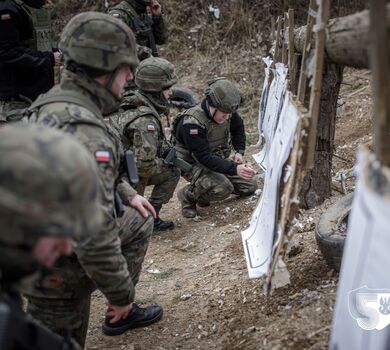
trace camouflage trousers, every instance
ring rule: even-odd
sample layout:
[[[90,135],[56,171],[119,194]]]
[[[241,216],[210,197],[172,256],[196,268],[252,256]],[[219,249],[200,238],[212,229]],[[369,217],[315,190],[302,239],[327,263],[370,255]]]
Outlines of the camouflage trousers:
[[[94,282],[88,277],[78,261],[75,254],[70,257],[62,257],[56,265],[56,270],[63,278],[63,284],[54,288],[40,288],[35,290],[32,294],[27,296],[28,300],[27,312],[34,318],[45,325],[54,332],[63,336],[70,331],[73,338],[84,348],[88,328],[91,294],[96,288]],[[146,220],[134,209],[125,207],[125,214],[118,220],[120,228],[119,234],[121,241],[121,245],[122,253],[126,259],[130,275],[135,286],[138,282],[148,245],[153,229],[153,219],[150,215]]]
[[[177,185],[180,179],[180,171],[175,167],[167,167],[165,171],[147,178],[143,177],[140,178],[140,182],[136,189],[138,194],[143,195],[145,191],[146,186],[154,185],[152,192],[149,198],[149,200],[156,210],[160,210],[163,204],[168,203],[171,198],[172,198]]]
[[[29,103],[25,101],[0,101],[0,122],[3,122],[18,121],[22,119],[22,113],[21,115],[22,110],[28,107],[29,107]]]
[[[183,194],[189,202],[204,203],[223,200],[230,196],[232,193],[240,196],[247,196],[253,194],[257,188],[256,180],[245,180],[237,176],[232,176],[226,175],[209,170],[200,166],[194,165],[189,180],[192,182],[184,187]]]

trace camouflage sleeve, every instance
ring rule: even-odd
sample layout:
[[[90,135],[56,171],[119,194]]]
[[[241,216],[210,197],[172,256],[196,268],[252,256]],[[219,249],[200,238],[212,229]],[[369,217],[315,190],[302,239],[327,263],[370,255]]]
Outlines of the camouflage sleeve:
[[[137,191],[130,185],[128,181],[124,180],[127,175],[128,174],[121,174],[121,180],[117,186],[117,191],[122,201],[126,204],[128,204],[137,193]]]
[[[166,44],[168,39],[168,32],[163,16],[158,16],[160,17],[153,17],[153,26],[152,26],[156,44],[161,45]]]
[[[133,146],[133,150],[135,157],[139,174],[142,177],[150,177],[160,172],[163,166],[163,162],[158,153],[159,151],[159,134],[161,131],[154,118],[154,117],[143,116],[137,119],[133,122],[125,126],[124,132],[126,137],[130,138],[130,142]]]
[[[101,209],[103,213],[103,222],[102,229],[88,235],[83,235],[77,239],[75,252],[81,265],[87,274],[113,305],[126,305],[134,300],[135,290],[128,269],[127,263],[122,253],[117,222],[114,216],[114,189],[119,160],[115,150],[115,145],[102,128],[89,124],[66,124],[61,130],[73,134],[91,153],[97,161],[99,182],[102,194],[102,202]],[[57,128],[59,122],[64,116],[60,113],[91,113],[84,109],[80,112],[80,107],[70,106],[62,106],[58,104],[44,106],[40,113],[36,122]]]
[[[84,237],[77,242],[77,246],[75,250],[80,263],[88,275],[96,284],[106,297],[111,304],[116,305],[126,305],[134,300],[134,286],[128,271],[127,263],[122,253],[121,246],[121,242],[118,233],[119,229],[114,214],[114,190],[119,160],[115,152],[110,144],[104,142],[104,137],[101,130],[97,131],[89,126],[82,125],[78,125],[75,136],[80,139],[81,135],[88,138],[83,143],[90,151],[94,156],[98,165],[99,179],[103,194],[102,210],[104,214],[104,220],[102,229],[93,236]]]

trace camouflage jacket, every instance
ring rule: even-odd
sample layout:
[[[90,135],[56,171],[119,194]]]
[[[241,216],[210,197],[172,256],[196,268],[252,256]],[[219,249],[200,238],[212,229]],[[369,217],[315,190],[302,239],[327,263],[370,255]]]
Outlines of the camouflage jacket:
[[[131,149],[134,153],[136,159],[138,172],[141,177],[147,178],[162,172],[165,166],[161,157],[165,149],[168,148],[168,143],[165,137],[164,130],[158,113],[146,96],[137,91],[129,91],[121,105],[121,110],[109,118],[121,135],[122,142],[125,149]]]
[[[129,184],[123,181],[118,181],[120,163],[123,152],[120,141],[106,126],[102,114],[103,106],[112,106],[116,103],[113,96],[97,83],[86,78],[82,78],[68,71],[64,71],[61,80],[61,84],[56,86],[46,94],[41,96],[29,107],[32,112],[30,120],[36,120],[38,123],[56,127],[75,136],[78,140],[82,142],[95,158],[98,166],[98,173],[103,199],[102,208],[104,216],[103,228],[95,232],[93,236],[84,236],[78,237],[75,251],[79,262],[86,273],[112,304],[117,305],[126,305],[134,299],[134,287],[127,267],[127,263],[121,252],[121,243],[118,233],[118,227],[114,211],[114,196],[115,188],[125,203],[137,193]],[[71,257],[59,260],[61,272],[71,265],[70,261],[76,259],[72,255]],[[64,271],[66,281],[73,278],[68,271]],[[64,298],[71,297],[64,294]]]
[[[132,0],[124,0],[117,5],[111,8],[108,13],[111,15],[120,19],[128,25],[133,31],[136,37],[136,40],[139,45],[151,48],[153,56],[158,56],[156,44],[158,45],[162,45],[166,43],[168,37],[166,25],[162,16],[156,17],[152,17],[146,12],[140,13],[137,9],[135,2]]]

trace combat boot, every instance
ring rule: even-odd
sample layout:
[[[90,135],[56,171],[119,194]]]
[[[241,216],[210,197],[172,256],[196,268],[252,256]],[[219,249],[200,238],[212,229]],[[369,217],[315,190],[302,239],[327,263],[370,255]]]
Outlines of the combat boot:
[[[175,225],[173,221],[166,220],[162,220],[158,215],[156,219],[154,219],[154,231],[160,231],[171,230],[175,228]]]
[[[104,335],[113,336],[119,335],[130,329],[141,327],[145,327],[161,320],[163,313],[163,309],[159,306],[151,306],[144,308],[139,307],[137,304],[133,303],[132,308],[127,317],[118,321],[114,323],[110,323],[111,317],[106,316],[102,327]]]
[[[196,203],[194,202],[189,201],[186,197],[184,193],[184,188],[182,188],[177,193],[179,201],[181,202],[182,212],[182,216],[186,218],[193,218],[197,216],[196,205]]]
[[[154,231],[160,231],[171,230],[175,228],[175,225],[173,221],[172,221],[166,220],[168,221],[162,220],[159,216],[160,211],[162,207],[162,205],[160,204],[156,204],[151,201],[150,201],[156,212],[156,217],[154,220]]]

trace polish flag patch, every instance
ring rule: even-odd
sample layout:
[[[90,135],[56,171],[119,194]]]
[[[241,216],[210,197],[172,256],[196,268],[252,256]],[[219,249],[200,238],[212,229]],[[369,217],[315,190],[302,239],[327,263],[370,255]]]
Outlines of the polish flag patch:
[[[9,14],[2,14],[4,15],[0,15],[2,16],[0,17],[2,21],[9,20],[11,19],[11,15]]]
[[[157,131],[156,130],[156,128],[154,124],[148,124],[147,126],[147,130],[151,132]]]
[[[100,150],[95,152],[95,158],[97,162],[106,163],[108,163],[110,161],[111,157],[111,155],[109,151],[106,151]]]
[[[194,136],[198,135],[198,129],[190,129],[190,133],[189,131],[190,135],[196,135]]]

